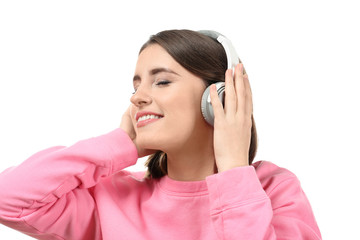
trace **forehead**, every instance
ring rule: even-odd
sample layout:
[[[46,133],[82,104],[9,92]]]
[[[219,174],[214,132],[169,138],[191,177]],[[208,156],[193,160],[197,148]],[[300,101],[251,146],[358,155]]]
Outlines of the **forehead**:
[[[175,69],[184,71],[185,69],[171,57],[171,55],[167,53],[167,51],[159,45],[157,44],[152,44],[145,48],[139,55],[136,66],[135,73],[140,75],[150,70],[151,69],[158,68],[162,68]]]

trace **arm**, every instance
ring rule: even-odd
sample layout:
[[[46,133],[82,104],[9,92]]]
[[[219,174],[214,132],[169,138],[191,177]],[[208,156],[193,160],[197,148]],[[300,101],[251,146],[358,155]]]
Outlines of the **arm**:
[[[225,82],[225,107],[223,108],[215,89],[211,88],[210,95],[215,117],[214,126],[214,150],[216,163],[219,173],[207,178],[207,182],[211,199],[211,216],[220,239],[301,239],[320,239],[320,234],[313,216],[311,208],[304,194],[296,177],[288,171],[278,169],[272,172],[273,167],[263,163],[256,171],[253,166],[249,166],[249,161],[248,157],[251,137],[252,119],[252,95],[248,78],[244,73],[242,64],[238,64],[235,69],[234,79],[231,70],[226,71]]]
[[[211,216],[219,239],[229,240],[250,239],[258,240],[283,239],[321,239],[321,235],[312,212],[311,206],[302,190],[299,182],[295,175],[284,169],[279,168],[269,163],[265,163],[255,171],[254,166],[241,167],[237,168],[207,177],[207,182],[210,194],[211,210]]]
[[[98,137],[81,141],[69,147],[54,147],[37,153],[18,166],[9,169],[0,174],[0,223],[7,225],[39,239],[82,239],[86,236],[97,236],[100,232],[99,225],[95,216],[96,212],[95,204],[91,192],[91,188],[104,178],[108,177],[126,167],[135,164],[138,156],[136,148],[132,141],[124,131],[119,128],[109,133]]]

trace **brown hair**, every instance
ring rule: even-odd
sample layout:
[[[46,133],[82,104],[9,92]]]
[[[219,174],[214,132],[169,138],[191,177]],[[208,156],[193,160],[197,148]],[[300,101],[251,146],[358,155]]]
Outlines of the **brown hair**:
[[[149,40],[140,48],[140,54],[147,46],[154,44],[158,44],[168,52],[180,65],[193,74],[203,79],[205,83],[206,87],[218,81],[225,81],[225,73],[227,69],[227,60],[225,51],[221,44],[212,38],[195,31],[187,30],[166,30],[151,36]],[[145,164],[148,168],[146,177],[159,178],[167,174],[167,158],[166,153],[159,151],[154,154],[150,155]],[[251,115],[252,122],[250,148],[249,149],[249,164],[251,164],[255,157],[257,149],[257,133],[254,119]]]

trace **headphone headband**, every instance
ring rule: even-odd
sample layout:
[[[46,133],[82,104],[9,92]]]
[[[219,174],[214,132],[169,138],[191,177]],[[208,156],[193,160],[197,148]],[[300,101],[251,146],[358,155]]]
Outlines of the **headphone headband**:
[[[215,31],[211,30],[201,30],[197,32],[212,38],[219,42],[223,47],[225,51],[227,58],[228,69],[233,69],[233,71],[235,67],[240,61],[235,49],[230,40],[223,35]]]
[[[233,77],[235,70],[234,72],[235,67],[240,61],[235,49],[232,44],[231,41],[221,34],[215,31],[209,30],[200,30],[199,33],[207,36],[219,42],[223,47],[226,53],[228,69],[233,69]],[[201,106],[201,110],[205,120],[211,125],[214,126],[214,118],[215,118],[212,105],[211,106],[210,91],[209,86],[204,92],[202,96]],[[219,97],[224,107],[225,93],[225,84],[223,81],[215,83]]]

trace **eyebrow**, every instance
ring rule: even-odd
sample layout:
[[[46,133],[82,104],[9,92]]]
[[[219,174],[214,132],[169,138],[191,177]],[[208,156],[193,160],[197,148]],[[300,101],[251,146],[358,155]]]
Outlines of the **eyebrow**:
[[[170,69],[166,68],[155,68],[149,71],[150,76],[151,75],[155,75],[159,73],[163,73],[162,72],[174,74],[180,76],[179,74],[175,72]],[[138,75],[136,75],[133,77],[133,81],[140,80],[141,80],[141,77]]]

